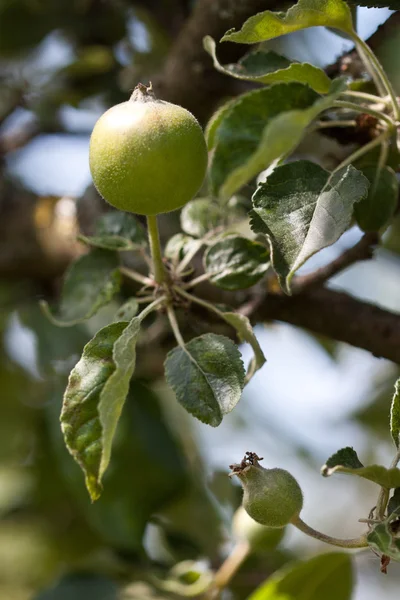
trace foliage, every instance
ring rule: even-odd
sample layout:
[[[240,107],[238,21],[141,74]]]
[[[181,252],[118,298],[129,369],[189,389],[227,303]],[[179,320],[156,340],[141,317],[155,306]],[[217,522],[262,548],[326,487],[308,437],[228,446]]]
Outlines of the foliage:
[[[303,561],[288,562],[289,553],[276,548],[283,534],[275,535],[262,552],[241,533],[229,532],[234,549],[216,573],[211,566],[221,560],[227,522],[240,504],[235,489],[224,480],[219,506],[212,495],[192,438],[193,419],[217,428],[242,400],[243,391],[267,361],[252,325],[259,321],[258,311],[272,297],[283,305],[301,292],[322,284],[340,269],[303,277],[297,271],[312,257],[340,239],[355,223],[374,242],[396,227],[399,157],[396,139],[400,109],[393,87],[374,54],[353,29],[352,10],[344,0],[300,0],[285,12],[264,11],[250,17],[236,30],[227,31],[220,42],[257,45],[234,64],[221,64],[218,44],[209,34],[202,42],[219,74],[239,80],[241,95],[225,98],[204,129],[209,155],[208,176],[197,197],[189,199],[180,214],[180,228],[159,236],[157,219],[152,210],[146,224],[131,213],[108,210],[78,238],[81,243],[64,277],[56,309],[41,301],[42,312],[21,308],[18,315],[35,337],[38,356],[37,374],[29,377],[4,361],[0,373],[29,404],[29,419],[10,393],[10,431],[0,429],[21,467],[21,486],[35,513],[34,557],[43,557],[43,567],[26,583],[31,591],[47,586],[34,600],[86,597],[125,600],[193,597],[216,598],[228,585],[238,600],[316,600],[320,598],[350,599],[353,588],[351,555],[342,552],[325,554]],[[58,27],[76,46],[75,60],[57,73],[57,85],[49,86],[34,108],[43,127],[51,107],[61,108],[68,90],[70,104],[81,105],[113,73],[114,81],[103,97],[107,105],[126,99],[115,79],[117,55],[123,53],[129,9],[97,2],[60,3],[58,9],[48,0],[42,3],[7,2],[0,6],[0,56],[15,56],[37,46],[43,35]],[[321,475],[352,474],[378,486],[378,498],[359,538],[341,539],[313,530],[296,515],[289,523],[315,538],[342,548],[369,548],[380,556],[383,571],[390,560],[400,561],[399,523],[400,457],[400,380],[396,382],[389,427],[397,452],[390,466],[363,465],[352,447],[342,448],[327,460]],[[354,82],[349,73],[330,79],[323,69],[276,54],[266,43],[278,37],[315,26],[325,26],[353,41],[372,81]],[[322,142],[324,130],[337,131],[351,129],[357,142],[332,165],[308,145]],[[243,593],[232,578],[241,563],[262,558],[258,568],[264,578]],[[175,175],[165,167],[162,174],[174,199],[186,174],[179,164]],[[51,552],[41,554],[39,526],[45,512],[52,515],[45,534]],[[234,471],[252,468],[258,456],[249,452]],[[23,506],[10,503],[5,510],[11,523]],[[13,40],[8,23],[31,21],[34,27],[18,26]],[[160,174],[153,164],[146,175],[158,187]],[[239,344],[248,344],[252,355],[245,365]],[[134,76],[126,69],[127,87],[141,75],[138,64]],[[157,539],[155,557],[147,551],[152,534]],[[395,3],[357,2],[361,6],[387,6],[393,8]],[[158,352],[165,366],[153,370]],[[50,573],[60,573],[59,581],[50,584]],[[143,57],[146,74],[155,67]],[[32,492],[29,470],[36,471]],[[190,143],[183,153],[190,160]],[[256,498],[262,507],[265,495]],[[83,42],[90,29],[90,43]]]

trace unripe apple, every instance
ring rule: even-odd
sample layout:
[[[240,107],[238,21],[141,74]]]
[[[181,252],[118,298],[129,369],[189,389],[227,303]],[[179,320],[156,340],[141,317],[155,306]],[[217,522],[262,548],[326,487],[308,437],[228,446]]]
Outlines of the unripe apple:
[[[117,209],[139,214],[150,215],[172,211],[181,207],[193,198],[203,183],[207,166],[207,149],[202,129],[194,116],[183,107],[156,99],[151,89],[139,84],[135,89],[129,101],[116,105],[104,113],[96,123],[90,139],[90,168],[95,186],[106,201]]]
[[[243,487],[243,506],[248,514],[257,522],[266,526],[280,528],[290,523],[301,512],[303,504],[303,497],[301,489],[295,478],[288,471],[279,468],[265,469],[259,463],[261,459],[254,453],[248,452],[240,464],[231,465],[231,474],[239,477]]]

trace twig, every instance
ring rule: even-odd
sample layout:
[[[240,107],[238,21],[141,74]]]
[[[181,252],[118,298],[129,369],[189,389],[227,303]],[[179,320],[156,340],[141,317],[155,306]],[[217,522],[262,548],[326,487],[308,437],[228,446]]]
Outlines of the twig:
[[[210,35],[218,41],[229,28],[241,28],[244,21],[255,14],[264,10],[282,10],[283,0],[249,0],[242,2],[235,0],[198,0],[195,4],[191,16],[187,19],[169,53],[162,72],[153,82],[157,96],[164,99],[184,106],[193,112],[201,122],[205,122],[220,98],[238,94],[239,90],[246,89],[247,85],[220,73],[214,69],[212,61],[203,48],[203,39],[205,35]],[[224,44],[221,49],[222,60],[228,63],[235,62],[248,50],[237,44]]]
[[[292,289],[293,293],[297,294],[309,288],[321,285],[335,275],[357,262],[372,259],[374,248],[379,242],[379,235],[375,232],[367,232],[355,246],[351,247],[330,263],[309,274],[302,276],[296,278],[292,285]]]
[[[231,553],[224,562],[216,573],[214,579],[213,585],[206,597],[209,600],[215,600],[219,597],[220,593],[229,583],[249,554],[250,546],[247,541],[240,541],[233,549]]]
[[[120,272],[127,277],[139,283],[141,283],[146,286],[154,287],[155,283],[152,279],[145,276],[144,276],[136,271],[127,267],[121,266],[120,268]]]

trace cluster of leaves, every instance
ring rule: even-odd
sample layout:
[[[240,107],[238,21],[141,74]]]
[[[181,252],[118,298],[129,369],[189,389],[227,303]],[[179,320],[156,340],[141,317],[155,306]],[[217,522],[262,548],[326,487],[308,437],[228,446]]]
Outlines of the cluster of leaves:
[[[206,132],[211,158],[209,197],[193,199],[181,212],[181,232],[169,240],[164,253],[170,276],[171,305],[180,311],[196,305],[213,313],[236,332],[238,340],[251,346],[254,354],[246,372],[237,346],[229,337],[208,333],[180,344],[169,352],[165,365],[166,377],[179,402],[195,417],[214,427],[236,406],[245,385],[266,360],[247,318],[229,307],[209,304],[192,294],[191,261],[203,249],[203,279],[223,290],[244,293],[267,275],[277,279],[284,293],[292,294],[291,283],[298,268],[314,254],[337,240],[355,221],[363,231],[383,231],[391,221],[397,204],[398,184],[393,168],[399,165],[392,127],[384,115],[391,110],[386,102],[370,143],[352,160],[331,173],[311,161],[300,160],[284,163],[309,131],[352,116],[369,110],[374,103],[346,94],[362,87],[342,78],[331,82],[324,71],[311,65],[294,62],[260,46],[234,65],[220,65],[214,40],[208,37],[203,43],[219,72],[263,86],[228,102],[211,119]],[[80,236],[90,249],[68,269],[56,315],[43,302],[43,309],[54,324],[69,328],[91,318],[120,294],[123,274],[137,281],[145,287],[118,308],[108,324],[93,336],[72,372],[64,396],[61,419],[65,443],[85,473],[87,485],[93,501],[102,493],[102,477],[107,477],[102,499],[92,507],[83,499],[78,468],[68,458],[59,437],[52,441],[65,478],[71,484],[66,493],[60,481],[50,486],[60,496],[72,493],[86,518],[76,524],[90,538],[89,547],[99,551],[106,542],[127,553],[140,552],[144,528],[150,517],[170,502],[189,479],[171,432],[161,424],[157,398],[132,378],[136,362],[136,347],[147,334],[142,322],[159,312],[163,320],[167,303],[151,276],[126,268],[125,251],[149,261],[146,231],[132,215],[110,212],[99,220],[94,236]],[[335,552],[280,569],[249,597],[254,600],[335,598],[349,600],[353,586],[351,557]],[[64,578],[37,599],[93,597],[123,600],[198,595],[211,583],[213,573],[197,573],[194,565],[178,565],[158,585],[134,584],[123,590],[107,577],[81,574]],[[264,12],[247,21],[240,32],[228,32],[223,41],[257,44],[301,28],[323,25],[342,31],[357,42],[347,5],[340,0],[302,0],[288,14]],[[345,448],[329,459],[322,472],[355,474],[379,485],[388,501],[385,514],[369,521],[368,545],[381,556],[400,560],[398,529],[400,498],[400,470],[377,465],[363,466],[353,449]],[[54,3],[49,0],[31,9],[29,3],[13,2],[0,7],[0,52],[7,52],[7,44],[34,45],[38,39],[30,37],[65,25],[72,3],[61,2],[62,11],[54,11]],[[115,71],[115,57],[101,42],[81,52],[76,63],[60,74],[71,89],[73,103],[92,92],[92,85]],[[105,3],[97,13],[110,25],[104,29],[118,42],[125,34],[124,19],[114,20],[114,7]],[[18,3],[29,17],[18,20],[31,25],[21,39],[6,34],[16,29],[6,26]],[[400,426],[400,385],[398,381],[392,407],[391,432],[398,448]],[[88,2],[75,2],[82,6],[80,35],[84,38],[88,19],[95,39],[97,23]],[[251,206],[237,194],[244,185],[255,189]],[[197,512],[189,518],[193,525],[207,496],[198,493]],[[68,363],[67,354],[51,356],[58,369]],[[59,405],[48,407],[48,421],[58,420]],[[357,2],[366,6],[399,7],[389,2]],[[340,99],[354,99],[353,108],[343,112]],[[92,77],[88,88],[81,83],[86,68]],[[41,345],[51,352],[51,330]],[[113,448],[113,467],[105,474]],[[135,477],[125,477],[134,464]],[[31,17],[40,23],[41,29],[32,25]],[[207,513],[208,529],[215,530]],[[249,231],[248,209],[254,236]],[[83,555],[89,551],[84,544],[80,550]],[[378,163],[375,149],[382,149]],[[259,176],[268,167],[271,174]],[[140,305],[149,305],[139,313]]]
[[[169,271],[167,287],[158,286],[152,278],[120,266],[121,252],[135,251],[149,263],[145,231],[133,215],[109,213],[100,220],[94,236],[81,238],[92,250],[74,263],[66,275],[58,315],[53,317],[46,305],[45,310],[57,325],[68,326],[89,318],[117,294],[121,284],[121,272],[144,285],[143,290],[119,310],[111,323],[99,331],[86,346],[81,359],[71,373],[64,399],[61,421],[67,447],[85,472],[87,486],[92,499],[98,499],[102,489],[101,481],[110,459],[112,442],[135,367],[137,345],[144,319],[158,309],[166,309],[178,346],[168,354],[165,364],[166,378],[180,403],[193,415],[205,423],[216,427],[239,401],[244,386],[266,361],[248,319],[240,313],[208,303],[188,291],[198,283],[196,279],[187,281],[192,259],[203,248],[204,279],[223,289],[233,291],[246,289],[260,281],[272,266],[283,292],[290,294],[293,275],[311,256],[338,240],[354,221],[366,231],[381,231],[391,220],[397,203],[398,183],[394,172],[386,163],[390,151],[397,161],[394,136],[395,123],[390,115],[391,108],[387,100],[371,140],[330,173],[316,163],[305,160],[284,161],[296,148],[307,132],[342,119],[344,109],[354,115],[360,113],[379,114],[371,108],[370,99],[379,98],[352,91],[352,82],[341,78],[331,81],[322,70],[308,64],[294,62],[260,47],[246,55],[237,65],[222,66],[217,59],[215,42],[208,36],[203,45],[213,58],[216,68],[229,75],[261,84],[261,88],[249,92],[229,101],[216,112],[207,126],[206,137],[211,156],[209,175],[210,197],[198,198],[188,203],[181,213],[182,232],[170,239],[164,251]],[[345,33],[358,45],[362,43],[353,28],[350,8],[343,0],[300,0],[286,13],[263,12],[250,18],[239,31],[228,31],[221,41],[256,44],[305,28],[323,25]],[[250,343],[254,353],[246,374],[238,348],[232,340],[224,336],[207,333],[184,343],[173,309],[195,303],[215,314],[234,329],[240,341]],[[250,225],[258,241],[239,234],[247,222],[246,207],[236,194],[247,184],[253,185],[256,177],[259,181],[252,198]],[[368,163],[368,157],[376,147],[381,149],[378,164],[375,154]],[[273,172],[260,180],[260,172],[268,168]],[[138,315],[139,304],[145,302],[149,305]],[[349,96],[354,102],[344,102],[338,99]]]
[[[382,491],[380,497],[383,501],[378,500],[377,508],[372,511],[368,521],[369,529],[367,540],[368,544],[381,558],[383,570],[385,573],[389,558],[400,562],[400,539],[399,535],[400,529],[400,469],[396,467],[400,459],[400,378],[395,385],[395,390],[391,407],[390,430],[396,449],[396,456],[390,468],[379,465],[364,466],[353,448],[349,447],[341,449],[329,458],[321,470],[322,475],[327,477],[335,473],[343,473],[360,477],[379,485]]]

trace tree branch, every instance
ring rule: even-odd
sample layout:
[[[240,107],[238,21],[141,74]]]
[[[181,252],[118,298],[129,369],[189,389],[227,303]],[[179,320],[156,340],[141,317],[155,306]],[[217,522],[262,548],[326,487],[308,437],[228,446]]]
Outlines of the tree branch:
[[[332,338],[366,350],[370,352],[375,356],[385,358],[394,362],[400,364],[400,314],[396,314],[355,298],[347,294],[324,288],[313,288],[293,296],[285,296],[281,294],[269,294],[252,315],[252,322],[261,322],[271,320],[277,320],[292,324]]]
[[[346,269],[354,263],[370,259],[373,257],[373,252],[374,248],[379,242],[379,235],[375,232],[369,232],[364,234],[360,241],[354,246],[348,249],[330,263],[309,274],[295,278],[292,287],[294,295],[305,290],[322,284],[335,275]]]
[[[191,111],[203,122],[208,118],[219,99],[231,95],[236,95],[242,84],[236,80],[222,74],[215,70],[211,59],[203,48],[203,36],[210,35],[218,41],[228,29],[240,27],[246,19],[258,12],[265,10],[283,10],[286,3],[279,0],[248,0],[244,2],[233,0],[198,0],[191,15],[185,24],[170,51],[163,70],[153,83],[157,95],[161,98],[184,106]],[[237,44],[223,44],[220,52],[223,62],[234,62],[250,48]]]

